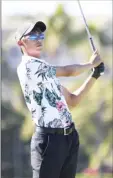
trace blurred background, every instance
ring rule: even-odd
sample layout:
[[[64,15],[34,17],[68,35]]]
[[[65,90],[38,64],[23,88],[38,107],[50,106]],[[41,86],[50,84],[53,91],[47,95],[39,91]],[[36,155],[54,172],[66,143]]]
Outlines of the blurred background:
[[[42,56],[49,62],[56,65],[63,65],[86,62],[92,54],[84,24],[81,15],[77,1],[12,1],[2,1],[2,58],[1,63],[2,85],[1,122],[1,130],[2,134],[1,141],[1,164],[2,178],[31,178],[32,174],[30,164],[30,142],[34,127],[31,118],[31,116],[26,106],[19,83],[16,71],[17,66],[21,61],[21,54],[20,50],[15,42],[14,35],[16,29],[26,21],[32,21],[43,20],[47,26],[46,38],[44,44],[44,48]],[[89,93],[79,105],[71,111],[75,124],[80,136],[80,147],[77,174],[76,178],[110,178],[113,172],[112,167],[112,133],[112,76],[112,24],[112,0],[100,0],[96,1],[90,0],[81,0],[81,4],[89,26],[91,34],[92,34],[97,48],[98,49],[106,67],[105,74],[98,80]],[[91,70],[77,77],[60,78],[61,83],[71,91],[77,90],[81,85],[91,72]]]

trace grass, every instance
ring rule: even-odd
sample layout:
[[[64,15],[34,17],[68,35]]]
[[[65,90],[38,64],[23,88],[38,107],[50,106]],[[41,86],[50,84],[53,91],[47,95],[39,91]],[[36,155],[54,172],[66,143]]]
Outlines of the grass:
[[[113,176],[112,174],[104,174],[92,175],[88,176],[90,175],[81,174],[77,174],[76,177],[77,178],[112,178]]]

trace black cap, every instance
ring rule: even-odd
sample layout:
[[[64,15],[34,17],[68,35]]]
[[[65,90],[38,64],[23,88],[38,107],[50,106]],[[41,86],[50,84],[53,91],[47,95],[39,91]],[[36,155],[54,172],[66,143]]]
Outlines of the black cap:
[[[36,31],[36,29],[42,31],[40,32],[44,32],[46,30],[46,26],[44,22],[40,21],[39,21],[35,23],[31,23],[27,22],[22,25],[17,31],[15,37],[15,38],[17,42],[25,35],[29,33],[35,29]]]

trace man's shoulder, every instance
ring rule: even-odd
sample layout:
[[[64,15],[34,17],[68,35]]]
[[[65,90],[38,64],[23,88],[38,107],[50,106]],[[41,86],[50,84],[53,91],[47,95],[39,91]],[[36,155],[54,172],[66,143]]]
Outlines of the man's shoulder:
[[[28,66],[39,65],[51,65],[43,59],[41,58],[37,58],[30,56],[23,56],[22,59],[22,63],[23,63]]]
[[[17,70],[17,74],[20,75],[18,74],[26,71],[28,72],[31,71],[37,71],[42,73],[42,70],[44,72],[49,70],[52,68],[49,68],[53,66],[52,65],[45,61],[45,60],[29,56],[23,56],[22,59],[21,63],[18,65]]]
[[[17,67],[17,75],[19,73],[22,63],[22,61]]]

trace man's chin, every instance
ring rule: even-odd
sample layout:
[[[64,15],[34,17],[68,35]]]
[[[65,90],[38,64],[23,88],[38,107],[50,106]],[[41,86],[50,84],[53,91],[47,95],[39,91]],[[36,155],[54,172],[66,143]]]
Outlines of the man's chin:
[[[37,47],[38,52],[39,51],[42,51],[43,47],[44,46],[41,46]]]

